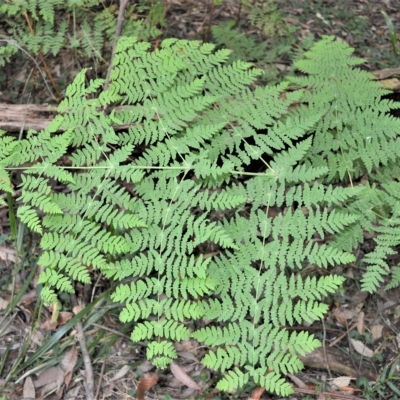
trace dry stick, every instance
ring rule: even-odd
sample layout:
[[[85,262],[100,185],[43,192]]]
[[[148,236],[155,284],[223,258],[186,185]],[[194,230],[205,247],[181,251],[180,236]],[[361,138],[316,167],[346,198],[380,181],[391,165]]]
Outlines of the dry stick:
[[[103,91],[106,91],[109,85],[111,71],[112,69],[112,62],[114,58],[117,44],[122,28],[123,21],[124,17],[124,13],[128,0],[120,0],[120,4],[117,22],[117,24],[114,41],[112,49],[111,60],[111,61],[107,70],[107,73],[105,82],[103,87]]]
[[[357,322],[355,323],[349,328],[347,321],[346,319],[346,331],[333,342],[329,345],[329,347],[333,346],[340,341],[343,337],[347,336],[349,344],[349,352],[351,357],[351,361],[356,371],[357,370],[360,374],[360,367],[357,367],[354,361],[353,354],[352,346],[349,333],[351,331],[355,328],[356,328],[358,323]]]
[[[108,327],[104,325],[101,325],[96,323],[92,323],[89,325],[96,327],[96,328],[104,330],[119,336],[126,339],[131,340],[131,337],[123,333]],[[143,347],[145,347],[148,345],[144,342],[140,341],[135,341],[135,344],[137,344]]]
[[[82,323],[78,321],[75,326],[77,331],[77,337],[79,342],[82,355],[85,367],[86,383],[84,384],[86,393],[87,400],[94,400],[94,381],[93,370],[89,353],[86,344]],[[78,305],[76,297],[74,293],[71,293],[70,297],[72,306],[75,307]]]
[[[347,395],[334,392],[325,392],[325,391],[320,394],[326,395],[333,399],[336,398],[336,399],[353,400],[365,400],[362,398],[360,398],[356,396],[351,395]],[[293,390],[297,393],[302,393],[306,394],[315,395],[315,390],[313,389],[293,388]]]
[[[96,392],[94,400],[97,400],[99,396],[102,382],[104,374],[106,362],[106,357],[103,361],[102,368],[101,367],[100,377],[98,383]]]
[[[350,331],[357,327],[357,323],[354,323],[350,328],[346,329],[346,331],[331,343],[330,342],[329,347],[332,347],[342,340]]]
[[[323,330],[323,339],[322,344],[323,348],[324,362],[329,375],[330,379],[332,379],[332,376],[329,364],[327,359],[326,348],[326,329],[325,324],[323,319],[320,321],[322,322]]]

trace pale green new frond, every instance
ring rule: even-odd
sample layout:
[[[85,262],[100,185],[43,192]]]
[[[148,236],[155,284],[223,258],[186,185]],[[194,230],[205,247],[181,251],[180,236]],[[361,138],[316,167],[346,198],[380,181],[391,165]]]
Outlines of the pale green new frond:
[[[133,331],[131,336],[133,341],[139,341],[145,339],[150,339],[154,336],[163,337],[171,339],[180,341],[188,338],[190,334],[189,330],[184,326],[175,321],[171,320],[166,320],[162,321],[147,321],[143,323],[137,324]]]
[[[17,141],[11,136],[3,136],[6,132],[2,130],[0,130],[0,165],[6,165],[7,161],[6,161],[9,156],[13,153],[14,149],[17,145],[18,141]]]
[[[336,187],[330,185],[326,186],[317,182],[312,185],[294,186],[286,193],[286,204],[291,205],[295,200],[299,205],[303,204],[309,208],[313,204],[325,204],[329,207],[340,202],[344,202],[359,194],[362,189],[362,186],[350,188]]]
[[[354,255],[347,252],[342,251],[332,246],[329,246],[324,244],[321,246],[315,243],[311,248],[308,248],[304,251],[307,251],[309,261],[314,264],[326,268],[330,265],[343,264],[347,264],[355,261]]]
[[[309,76],[302,76],[290,77],[290,81],[312,89],[304,92],[304,100],[309,104],[298,108],[292,113],[296,115],[319,114],[324,116],[316,123],[313,147],[307,157],[314,165],[328,164],[329,168],[328,181],[343,180],[348,176],[359,177],[366,171],[370,172],[396,158],[393,150],[398,147],[398,138],[399,124],[398,120],[389,114],[391,103],[385,101],[381,103],[381,97],[389,92],[380,88],[378,83],[373,80],[373,76],[369,73],[353,67],[364,61],[351,56],[353,50],[346,44],[335,41],[333,37],[326,37],[305,54],[306,59],[298,61],[294,64]]]
[[[227,325],[222,328],[213,326],[209,327],[206,327],[196,331],[192,336],[196,338],[198,341],[203,342],[207,345],[212,346],[219,346],[226,343],[236,344],[240,341],[241,337],[241,331],[240,327],[236,324],[232,323]]]
[[[41,234],[43,233],[43,229],[40,221],[36,211],[31,207],[29,206],[20,206],[17,211],[17,215],[23,223],[25,223],[28,227],[30,229],[36,232]]]
[[[175,349],[172,343],[167,341],[153,341],[148,344],[147,348],[146,353],[147,358],[152,360],[153,365],[159,368],[166,368],[170,363],[172,361],[177,358],[177,354]]]
[[[61,253],[53,251],[44,251],[38,261],[39,264],[44,267],[48,267],[52,269],[56,269],[63,270],[73,279],[83,283],[90,283],[91,279],[89,273],[90,263],[86,265],[83,265],[83,261],[78,258],[68,257]],[[48,281],[46,282],[54,286],[52,282]]]
[[[263,369],[254,371],[252,374],[254,376],[254,380],[261,386],[266,388],[269,391],[274,392],[280,395],[284,396],[288,396],[293,393],[293,389],[290,384],[285,381],[281,376],[281,375],[274,372],[271,372],[265,375],[266,372],[264,368]]]
[[[365,62],[365,60],[354,57],[350,58],[349,56],[355,51],[345,43],[335,40],[334,36],[324,36],[322,40],[315,44],[312,49],[305,53],[305,59],[297,61],[295,65],[303,72],[313,75],[322,72],[327,75],[331,74],[334,67],[351,66],[359,65]],[[307,60],[325,55],[327,59],[323,63],[317,64]],[[367,77],[371,75],[365,73]]]
[[[204,302],[199,302],[187,300],[175,300],[172,298],[159,300],[147,298],[143,300],[126,303],[120,315],[121,321],[126,322],[134,321],[147,318],[152,314],[157,315],[159,318],[164,312],[166,319],[184,322],[185,318],[196,320],[204,316],[205,312],[204,307],[203,309]]]
[[[224,378],[217,382],[217,389],[225,391],[234,391],[239,388],[243,387],[249,380],[249,373],[244,373],[238,368],[233,369],[235,370],[231,370],[226,373]]]
[[[219,370],[223,373],[234,365],[244,365],[247,360],[246,351],[242,351],[239,348],[231,346],[227,346],[224,348],[218,348],[216,352],[210,352],[205,355],[202,360],[202,363],[207,367],[215,370]]]
[[[51,305],[60,304],[58,297],[54,290],[49,288],[48,286],[44,286],[41,291],[41,297],[45,305]]]
[[[348,227],[344,230],[336,234],[335,235],[332,242],[331,241],[331,246],[349,252],[353,249],[357,247],[364,239],[363,231],[362,227],[358,224],[353,225]]]
[[[397,287],[400,286],[400,267],[398,266],[394,267],[391,272],[392,276],[391,282],[387,285],[386,284],[385,290],[389,290]]]
[[[321,343],[312,335],[305,331],[298,332],[292,332],[289,339],[288,346],[291,352],[296,352],[303,356],[321,346]]]
[[[334,293],[344,281],[344,278],[337,275],[332,275],[324,276],[319,278],[307,276],[306,280],[304,282],[300,274],[295,281],[295,275],[291,275],[289,282],[289,286],[294,288],[289,290],[294,293],[298,296],[303,299],[321,299],[322,296],[326,296],[330,293]]]
[[[276,172],[279,179],[284,179],[288,182],[291,183],[306,182],[310,182],[314,181],[318,178],[324,176],[328,171],[328,167],[307,167],[306,165],[302,165],[295,168],[289,167],[282,173],[278,170]]]
[[[166,276],[161,281],[156,278],[147,278],[144,280],[138,280],[137,282],[133,282],[129,285],[125,284],[118,285],[115,291],[112,295],[112,299],[117,302],[129,302],[131,303],[137,301],[137,300],[146,298],[153,294],[154,295],[160,295],[162,292]]]
[[[116,280],[122,280],[126,278],[126,277],[145,276],[149,275],[153,268],[157,258],[157,254],[154,258],[150,251],[148,254],[140,253],[136,255],[130,259],[124,259],[117,261],[108,264],[107,269],[103,272],[107,277],[112,278]]]
[[[303,137],[305,133],[311,129],[319,119],[319,115],[312,115],[304,117],[295,115],[285,119],[282,122],[281,120],[273,121],[274,123],[269,130],[267,134],[258,134],[255,138],[256,143],[261,145],[262,149],[269,154],[273,154],[274,151],[284,149],[286,145],[292,145],[292,141]]]
[[[13,191],[12,185],[9,174],[7,173],[8,172],[1,167],[0,168],[0,190],[3,191],[10,193],[14,192]],[[4,200],[1,197],[0,199],[0,204],[1,202],[3,206],[4,205],[6,204]]]
[[[172,318],[178,321],[184,322],[185,318],[192,320],[196,320],[202,318],[205,313],[203,306],[203,302],[194,301],[186,300],[178,300],[168,299],[163,306],[163,310],[165,313],[166,318],[170,319]]]
[[[62,210],[52,199],[50,195],[50,187],[41,185],[41,187],[37,187],[37,182],[31,181],[26,181],[22,183],[23,190],[21,195],[18,200],[24,201],[24,203],[29,204],[33,207],[37,207],[44,212],[50,214],[62,214]],[[42,180],[42,183],[47,184],[46,180]],[[33,185],[35,188],[33,192],[32,189]]]
[[[298,161],[302,160],[310,147],[311,147],[312,143],[312,139],[307,139],[300,142],[294,147],[291,148],[287,151],[283,151],[273,158],[275,160],[271,162],[271,166],[278,178],[280,177],[279,171],[281,170],[284,172],[286,168],[294,165],[298,163]]]
[[[322,304],[317,302],[300,300],[294,305],[293,309],[289,315],[292,315],[296,322],[300,324],[304,321],[311,323],[312,322],[321,319],[328,310],[328,306],[326,304]],[[283,315],[282,310],[280,315]]]
[[[46,268],[42,273],[37,283],[48,284],[55,287],[60,291],[64,292],[73,293],[74,291],[69,277],[64,276],[58,273],[54,269]]]
[[[367,271],[364,273],[362,281],[362,290],[369,292],[373,292],[377,290],[377,289],[384,281],[384,276],[389,273],[389,269],[387,265],[383,265],[372,264],[367,267]],[[382,262],[382,259],[378,259],[379,262]]]

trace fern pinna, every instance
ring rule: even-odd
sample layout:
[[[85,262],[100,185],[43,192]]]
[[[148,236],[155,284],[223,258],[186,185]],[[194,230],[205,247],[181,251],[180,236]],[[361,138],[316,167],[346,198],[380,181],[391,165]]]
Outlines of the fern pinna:
[[[99,0],[8,0],[0,2],[0,13],[3,23],[3,29],[2,34],[9,39],[1,40],[7,44],[0,47],[0,66],[4,66],[18,50],[18,48],[24,48],[28,53],[37,55],[41,53],[48,56],[56,56],[63,49],[73,49],[80,57],[85,56],[95,60],[95,64],[107,50],[107,43],[114,41],[118,10],[118,6],[114,4],[108,5]],[[157,25],[165,26],[165,21],[162,3],[153,0],[150,5],[142,4],[133,4],[126,6],[125,19],[122,31],[124,35],[138,36],[145,41],[160,36],[161,32]],[[147,13],[147,17],[138,16],[137,8],[141,10],[139,14]],[[61,20],[57,16],[63,16]]]
[[[107,277],[120,282],[111,299],[122,304],[121,321],[138,321],[132,333],[132,341],[148,340],[147,355],[158,368],[165,368],[177,355],[173,342],[192,337],[210,347],[202,362],[207,366],[224,373],[217,387],[228,392],[242,387],[250,380],[284,397],[293,392],[283,375],[301,370],[303,366],[298,356],[316,348],[321,343],[306,332],[289,332],[285,326],[321,318],[328,309],[322,299],[342,285],[343,277],[323,273],[320,277],[303,275],[301,269],[310,263],[322,268],[353,262],[352,247],[343,239],[368,223],[363,205],[377,206],[372,190],[396,191],[390,181],[380,189],[331,185],[336,176],[329,168],[338,148],[333,146],[324,155],[316,144],[322,129],[338,129],[339,125],[323,126],[329,107],[316,105],[301,91],[285,91],[289,83],[263,87],[256,84],[260,71],[241,61],[227,63],[230,53],[196,41],[165,40],[159,49],[150,52],[150,45],[125,36],[119,40],[108,90],[102,91],[103,79],[96,79],[85,84],[85,70],[78,74],[58,108],[59,114],[47,128],[20,141],[2,135],[0,182],[2,190],[12,191],[8,170],[29,162],[22,175],[19,218],[41,236],[42,298],[47,303],[57,302],[57,291],[73,292],[72,280],[90,282],[90,267],[96,268]],[[333,50],[339,55],[335,70],[338,76],[349,74],[352,64],[347,47],[339,46]],[[326,52],[335,42],[326,38],[306,56]],[[289,106],[303,98],[311,105],[300,112]],[[263,172],[253,173],[250,165],[254,159],[264,165]],[[68,189],[59,194],[52,188],[55,181],[63,182]],[[314,87],[323,93],[323,81]],[[386,215],[394,211],[387,202]],[[117,126],[130,126],[120,132]],[[366,201],[365,191],[371,194]],[[110,113],[103,112],[107,105]]]
[[[306,157],[306,164],[315,166],[328,165],[329,172],[324,179],[325,183],[346,179],[351,184],[362,177],[367,183],[357,197],[343,204],[351,214],[358,217],[358,223],[343,231],[335,237],[336,247],[350,251],[363,241],[363,231],[376,235],[376,248],[363,259],[367,269],[362,281],[363,290],[373,293],[384,280],[383,276],[391,274],[392,278],[386,288],[394,288],[400,284],[400,269],[398,265],[391,269],[387,262],[387,256],[395,252],[394,247],[400,245],[400,226],[398,201],[400,188],[397,182],[399,174],[400,132],[399,119],[389,114],[392,109],[400,108],[399,104],[381,97],[391,92],[379,87],[372,74],[353,67],[362,64],[365,60],[350,56],[354,50],[327,35],[305,55],[305,59],[295,63],[296,67],[309,75],[290,78],[293,83],[308,87],[304,99],[308,105],[298,107],[295,112],[300,115],[314,114],[319,111],[323,116],[315,126],[313,147]]]

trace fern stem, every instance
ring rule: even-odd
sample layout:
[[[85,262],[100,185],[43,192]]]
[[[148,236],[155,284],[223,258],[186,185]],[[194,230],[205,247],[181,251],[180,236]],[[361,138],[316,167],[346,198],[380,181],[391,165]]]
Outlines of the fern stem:
[[[14,206],[13,202],[12,193],[7,192],[8,211],[9,215],[10,226],[12,234],[12,238],[14,241],[17,237],[17,227],[15,215],[14,210]]]

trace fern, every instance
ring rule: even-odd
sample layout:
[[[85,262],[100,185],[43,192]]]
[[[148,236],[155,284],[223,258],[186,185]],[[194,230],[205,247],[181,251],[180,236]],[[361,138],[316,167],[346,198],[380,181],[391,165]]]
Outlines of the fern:
[[[308,109],[301,107],[295,111],[299,115],[321,113],[323,117],[316,126],[312,151],[307,154],[311,163],[318,166],[327,163],[329,169],[328,180],[332,181],[350,176],[352,179],[360,177],[366,171],[371,172],[373,168],[388,164],[396,159],[399,142],[397,138],[398,134],[398,121],[387,112],[396,107],[390,100],[381,100],[381,96],[390,92],[378,87],[378,83],[371,80],[372,75],[359,69],[351,67],[362,64],[364,60],[349,56],[353,50],[343,43],[335,41],[333,37],[325,37],[322,41],[315,45],[309,52],[305,53],[306,59],[297,61],[294,65],[309,76],[303,77],[293,77],[289,79],[297,84],[312,88],[312,92],[306,92],[304,99],[308,104]]]
[[[391,104],[377,102],[381,93],[362,71],[351,68],[360,61],[351,57],[349,48],[326,37],[296,65],[311,75],[294,79],[309,90],[284,93],[289,84],[253,87],[261,71],[242,61],[229,62],[230,50],[215,50],[214,45],[167,39],[152,53],[149,44],[130,37],[119,38],[109,88],[102,92],[103,79],[85,81],[85,69],[77,75],[58,108],[58,115],[47,128],[20,141],[1,135],[0,172],[2,190],[12,191],[8,170],[27,163],[20,182],[21,194],[18,215],[31,229],[41,234],[42,298],[46,303],[57,302],[57,292],[73,290],[71,279],[88,283],[92,267],[119,283],[112,296],[113,301],[122,303],[121,322],[136,321],[131,340],[148,340],[147,356],[158,368],[165,368],[177,355],[172,342],[193,337],[210,348],[202,363],[224,374],[216,387],[233,392],[251,381],[285,397],[293,390],[283,377],[304,367],[298,357],[321,345],[311,334],[290,332],[286,326],[322,318],[328,309],[323,300],[339,288],[345,279],[336,275],[302,276],[301,271],[309,262],[325,269],[354,262],[353,248],[361,241],[363,229],[376,233],[377,248],[363,260],[368,264],[362,285],[368,290],[374,290],[391,270],[385,260],[399,240],[398,184],[392,180],[397,171],[381,149],[395,141],[396,122],[385,114]],[[362,140],[361,121],[367,122],[368,136],[378,126],[371,119],[382,120],[389,129],[370,142]],[[343,187],[332,183],[345,176],[355,179],[369,171],[371,184]],[[375,99],[359,98],[349,92],[350,78],[369,89]],[[55,179],[64,183],[69,189],[59,194],[51,188]],[[265,167],[258,173],[248,172],[254,159]],[[398,267],[394,267],[391,288],[398,283]],[[293,109],[293,103],[305,100],[309,104]],[[120,132],[117,125],[129,125],[127,132]],[[321,146],[323,134],[327,135],[326,147]],[[111,111],[107,115],[101,111],[107,104]],[[354,142],[364,149],[357,155]],[[268,211],[282,209],[275,217]],[[197,322],[202,320],[210,321],[205,327]]]
[[[258,44],[254,38],[234,28],[235,22],[230,20],[228,23],[221,23],[220,25],[212,27],[212,32],[214,40],[217,45],[232,49],[233,52],[230,58],[230,61],[234,61],[238,60],[247,61],[259,60],[264,56],[266,49],[266,43],[260,43]]]
[[[372,75],[355,67],[365,61],[351,56],[353,50],[343,43],[335,41],[333,37],[326,37],[305,54],[305,59],[295,62],[295,66],[309,76],[291,77],[292,82],[312,89],[304,93],[308,106],[299,107],[294,111],[295,115],[304,116],[310,114],[321,113],[322,117],[313,129],[313,145],[307,153],[305,166],[317,168],[328,166],[329,172],[324,179],[324,183],[347,179],[352,183],[368,172],[370,185],[366,185],[357,196],[344,202],[353,216],[358,215],[358,222],[352,226],[338,234],[335,240],[337,247],[348,251],[363,240],[362,230],[377,234],[375,250],[363,259],[368,268],[363,278],[362,289],[373,293],[390,273],[390,268],[386,260],[388,255],[393,253],[393,248],[400,244],[398,234],[398,185],[394,182],[397,178],[393,171],[397,169],[400,140],[398,135],[399,123],[397,119],[390,115],[389,111],[399,106],[388,100],[382,100],[381,97],[390,92],[379,88],[377,83],[371,80]],[[397,277],[387,287],[397,286]]]
[[[29,54],[57,55],[63,49],[78,49],[77,54],[92,58],[101,59],[106,50],[105,44],[114,40],[116,22],[119,9],[114,5],[107,7],[98,0],[11,0],[0,4],[0,15],[4,16],[6,37],[8,42],[6,46],[0,47],[0,67],[8,62],[18,49],[12,44],[17,42],[19,47],[24,47]],[[139,17],[135,19],[130,17],[136,14],[135,5],[127,8],[123,29],[123,34],[137,36],[141,39],[148,40],[158,36],[162,33],[156,26],[164,26],[162,8],[160,3],[152,3],[148,6],[142,7],[142,11],[149,14],[148,18]],[[69,16],[62,20],[57,20],[57,15]],[[101,5],[101,12],[97,10]]]

